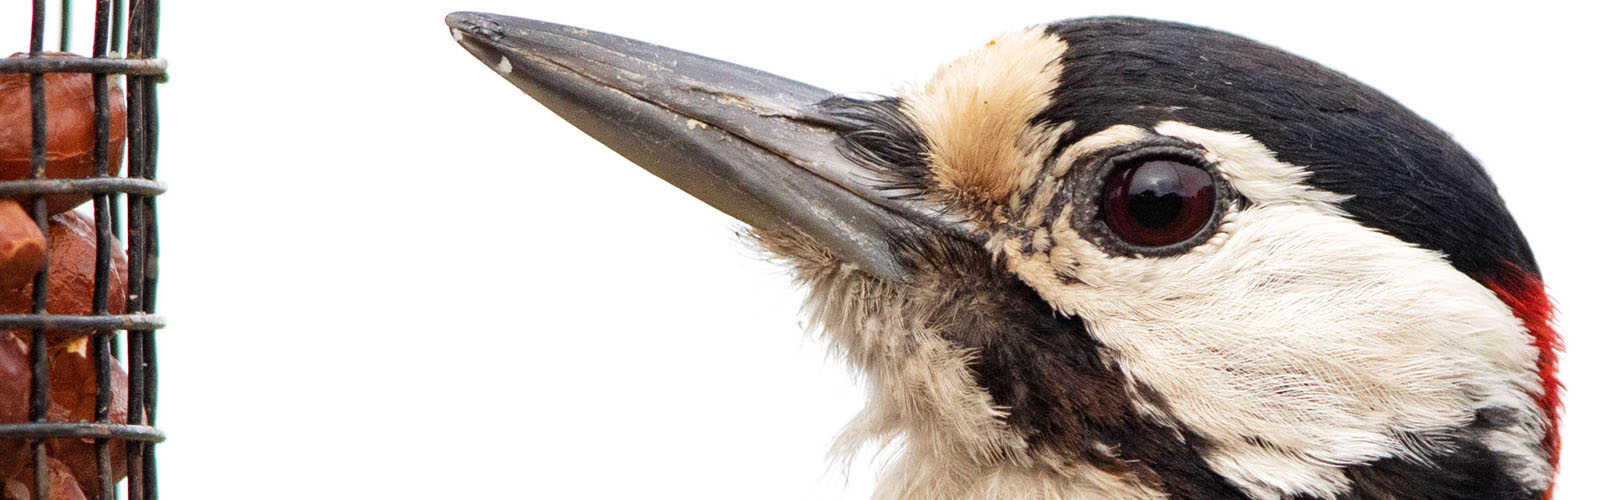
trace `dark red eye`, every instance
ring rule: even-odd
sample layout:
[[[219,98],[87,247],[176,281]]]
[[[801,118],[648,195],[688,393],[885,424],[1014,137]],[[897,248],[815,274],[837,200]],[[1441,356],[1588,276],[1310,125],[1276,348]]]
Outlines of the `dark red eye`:
[[[1115,169],[1107,180],[1103,196],[1103,214],[1109,230],[1128,244],[1147,247],[1159,247],[1179,243],[1193,236],[1208,224],[1215,208],[1215,192],[1213,177],[1203,169],[1177,161],[1151,159]]]

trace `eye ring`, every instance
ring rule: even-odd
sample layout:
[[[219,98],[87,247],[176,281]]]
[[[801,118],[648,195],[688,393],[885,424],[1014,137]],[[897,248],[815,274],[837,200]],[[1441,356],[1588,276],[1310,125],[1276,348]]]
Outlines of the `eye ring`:
[[[1217,232],[1220,220],[1236,195],[1196,145],[1163,143],[1133,145],[1106,152],[1090,168],[1082,169],[1086,177],[1077,185],[1075,199],[1089,202],[1075,205],[1073,223],[1086,238],[1109,253],[1118,256],[1154,257],[1178,255],[1208,240]]]

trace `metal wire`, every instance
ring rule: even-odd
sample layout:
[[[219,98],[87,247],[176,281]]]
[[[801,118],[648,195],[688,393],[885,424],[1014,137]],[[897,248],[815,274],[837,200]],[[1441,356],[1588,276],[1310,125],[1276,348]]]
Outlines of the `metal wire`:
[[[0,182],[0,197],[71,193],[107,194],[114,193],[132,193],[151,196],[163,193],[166,189],[163,183],[150,179],[136,179],[113,177],[79,179],[32,179]]]
[[[31,451],[33,499],[51,499],[48,443],[63,439],[93,440],[97,478],[90,498],[117,498],[112,447],[123,445],[129,500],[157,499],[154,445],[166,437],[155,425],[156,368],[155,331],[165,326],[165,319],[155,314],[158,251],[155,197],[165,191],[165,185],[155,178],[158,123],[156,85],[166,80],[166,61],[156,57],[159,4],[156,0],[95,0],[92,58],[44,58],[44,34],[47,14],[45,0],[34,0],[28,56],[0,59],[0,74],[28,74],[32,123],[30,179],[0,181],[0,197],[22,200],[48,242],[50,217],[44,195],[78,193],[91,195],[96,245],[94,283],[90,315],[53,314],[48,311],[49,257],[34,278],[31,313],[0,315],[0,331],[31,332],[29,363],[32,376],[27,422],[0,424],[0,439],[26,440]],[[46,73],[85,73],[93,75],[94,121],[93,177],[81,179],[47,178],[47,126],[45,77]],[[96,386],[93,422],[50,422],[50,377],[49,334],[65,331],[87,332]],[[112,175],[111,86],[125,77],[127,166],[124,176]],[[126,195],[127,264],[125,314],[110,314],[113,251],[124,228],[121,200]],[[113,374],[119,358],[118,332],[125,332],[127,412],[126,423],[113,422]],[[60,0],[59,51],[68,51],[72,28],[72,1]]]
[[[39,314],[16,314],[14,315],[0,315],[0,330],[23,329],[71,330],[84,331],[111,329],[134,329],[151,330],[165,327],[164,317],[143,314],[123,315],[98,314],[86,316]]]
[[[75,438],[113,438],[157,442],[165,439],[164,434],[151,426],[76,422],[72,423],[46,422],[44,423],[14,424],[0,427],[0,438],[16,438],[33,439],[66,437]]]
[[[0,73],[48,73],[55,72],[78,73],[109,73],[144,76],[165,76],[166,61],[158,59],[89,59],[61,58],[43,59],[16,58],[0,60]]]

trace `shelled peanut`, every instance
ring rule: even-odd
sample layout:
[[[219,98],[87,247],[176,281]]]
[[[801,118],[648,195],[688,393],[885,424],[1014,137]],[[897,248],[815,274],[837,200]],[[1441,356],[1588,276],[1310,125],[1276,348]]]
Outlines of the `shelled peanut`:
[[[96,165],[93,156],[95,141],[93,75],[79,73],[50,73],[45,75],[46,139],[46,177],[58,179],[88,178],[94,175]],[[0,181],[32,178],[32,132],[30,74],[0,74]],[[108,124],[110,174],[115,175],[119,171],[126,134],[126,113],[122,90],[113,83],[108,86],[110,120]],[[91,195],[82,192],[46,195],[49,214],[57,214],[69,210],[90,199]],[[47,58],[82,57],[64,53],[46,53]],[[15,54],[10,57],[20,57],[24,54]]]

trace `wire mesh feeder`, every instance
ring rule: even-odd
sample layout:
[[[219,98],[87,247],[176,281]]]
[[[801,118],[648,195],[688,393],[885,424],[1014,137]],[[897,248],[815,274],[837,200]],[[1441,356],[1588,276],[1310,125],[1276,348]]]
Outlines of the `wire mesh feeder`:
[[[0,204],[15,200],[27,215],[4,230],[20,230],[41,237],[37,271],[20,288],[0,290],[0,307],[15,302],[18,310],[0,309],[0,475],[0,499],[118,498],[124,490],[128,498],[140,500],[157,498],[154,445],[165,437],[155,426],[156,358],[154,333],[165,321],[154,314],[157,271],[157,232],[155,197],[166,189],[155,177],[157,133],[156,84],[165,80],[166,62],[156,56],[159,1],[96,0],[92,57],[64,57],[45,53],[46,1],[34,0],[28,52],[0,60],[0,79],[26,80],[29,126],[21,123],[22,106],[0,103],[0,149],[6,133],[30,132],[27,161],[15,169],[20,174],[0,176]],[[93,146],[82,175],[57,175],[66,163],[56,149],[56,130],[48,127],[59,106],[72,106],[71,100],[46,101],[71,78],[92,80],[92,121]],[[79,237],[84,269],[92,265],[92,279],[78,275],[75,283],[61,270],[70,263],[72,236]],[[72,25],[70,1],[60,0],[59,51],[67,53]],[[118,175],[122,153],[118,138],[126,132],[126,174]],[[70,206],[92,198],[92,213],[75,212]],[[126,105],[116,98],[119,75],[125,77]],[[4,150],[0,150],[0,174],[6,173]],[[126,248],[118,242],[126,219]],[[125,194],[128,209],[124,218],[119,206]],[[128,478],[125,490],[117,486],[122,473]],[[125,124],[112,118],[125,110]]]

